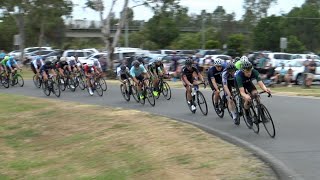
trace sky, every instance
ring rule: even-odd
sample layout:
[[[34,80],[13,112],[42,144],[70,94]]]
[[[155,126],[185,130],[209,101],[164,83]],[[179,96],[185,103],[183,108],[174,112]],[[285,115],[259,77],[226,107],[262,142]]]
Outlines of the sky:
[[[198,14],[204,9],[208,12],[213,12],[217,6],[223,6],[227,13],[229,14],[233,12],[236,14],[236,18],[237,20],[241,19],[244,13],[243,4],[244,0],[180,0],[180,5],[185,6],[189,8],[189,14],[193,13]],[[100,20],[99,14],[96,12],[88,8],[84,8],[86,0],[72,0],[74,4],[74,9],[72,15],[74,20],[77,19],[96,20]],[[268,16],[274,14],[279,15],[283,13],[287,13],[294,7],[300,7],[306,0],[277,0],[278,2],[271,7],[268,12]],[[145,7],[142,6],[134,8],[134,20],[144,20],[146,21],[152,17],[153,15],[152,11]],[[115,10],[117,17],[123,6],[123,0],[119,0],[115,7]],[[111,0],[103,0],[107,9],[109,9],[111,4]],[[131,0],[128,7],[130,7],[135,5]]]

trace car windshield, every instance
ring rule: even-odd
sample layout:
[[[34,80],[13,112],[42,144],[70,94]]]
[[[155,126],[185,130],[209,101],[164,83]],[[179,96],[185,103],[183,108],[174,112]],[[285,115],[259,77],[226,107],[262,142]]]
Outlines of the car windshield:
[[[274,54],[274,59],[290,60],[292,55],[288,54]]]

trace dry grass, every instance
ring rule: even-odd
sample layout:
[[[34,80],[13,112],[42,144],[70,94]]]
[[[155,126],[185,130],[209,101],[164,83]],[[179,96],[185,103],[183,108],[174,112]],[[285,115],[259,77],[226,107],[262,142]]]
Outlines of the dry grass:
[[[253,179],[276,179],[268,167],[249,153],[216,137],[210,135],[190,125],[179,123],[169,119],[131,110],[125,110],[88,105],[30,98],[1,94],[0,113],[0,179],[45,179],[49,178],[60,179],[149,179]]]

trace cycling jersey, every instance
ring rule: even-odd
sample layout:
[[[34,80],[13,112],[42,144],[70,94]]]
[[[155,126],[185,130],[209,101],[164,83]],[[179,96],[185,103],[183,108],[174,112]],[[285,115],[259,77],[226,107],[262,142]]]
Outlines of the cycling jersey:
[[[250,93],[254,90],[256,90],[256,89],[252,82],[255,78],[257,81],[261,81],[259,73],[257,70],[253,69],[250,77],[247,77],[245,76],[243,71],[239,70],[236,72],[235,76],[237,87],[239,88],[243,87],[244,88]]]
[[[90,68],[87,64],[85,65],[84,66],[84,72],[90,73],[94,73],[96,70],[96,68],[97,67],[93,66]]]
[[[130,72],[128,67],[127,66],[125,71],[122,71],[120,67],[117,69],[117,76],[121,78],[121,80],[128,79],[130,76]]]
[[[7,61],[9,60],[10,56],[5,56],[3,60],[1,62],[2,65],[5,66],[6,66]]]
[[[0,60],[4,59],[4,58],[6,55],[4,52],[2,53],[0,53]]]
[[[236,69],[239,70],[241,69],[241,61],[240,60],[236,62],[235,65]]]
[[[222,84],[225,85],[232,85],[233,87],[234,83],[234,74],[232,74],[225,70],[224,72],[223,70],[222,77]]]
[[[31,64],[32,64],[35,69],[37,69],[41,68],[42,65],[44,65],[43,61],[41,60],[43,59],[34,59]]]
[[[133,65],[130,70],[130,75],[133,77],[137,77],[141,75],[143,73],[147,73],[146,69],[145,68],[141,63],[139,67],[140,68],[135,68]]]
[[[199,74],[199,72],[197,68],[193,66],[192,65],[192,69],[190,71],[185,65],[182,69],[182,76],[186,75],[184,76],[186,76],[188,81],[191,83],[193,83],[193,78],[194,80],[193,76],[193,72],[197,72],[195,73]]]
[[[94,66],[100,69],[101,69],[101,65],[99,61],[94,61]]]
[[[7,62],[6,65],[7,67],[12,68],[13,65],[17,65],[17,64],[16,60],[11,57]]]
[[[221,77],[221,75],[223,71],[225,68],[225,66],[222,66],[221,70],[219,70],[215,67],[217,66],[213,66],[208,70],[207,74],[208,76],[208,80],[210,84],[212,78],[216,79],[215,80],[218,84],[222,84]]]
[[[61,61],[57,63],[57,68],[62,68],[63,70],[65,66],[68,66],[68,62],[64,61]]]
[[[45,64],[41,66],[40,71],[41,75],[43,72],[46,72],[46,74],[49,74],[49,70],[54,69],[54,65],[45,65]]]
[[[75,66],[77,64],[76,61],[77,60],[70,60],[70,59],[66,62],[71,66]]]
[[[161,73],[164,68],[164,66],[162,62],[161,61],[160,65],[157,65],[157,63],[153,62],[148,65],[148,70],[152,73],[160,74],[159,73],[160,71]]]

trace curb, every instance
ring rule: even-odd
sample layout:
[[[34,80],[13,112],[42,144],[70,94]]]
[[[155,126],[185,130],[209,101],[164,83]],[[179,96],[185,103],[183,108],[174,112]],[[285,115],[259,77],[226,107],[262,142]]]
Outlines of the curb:
[[[278,159],[273,156],[262,149],[250,143],[232,135],[228,133],[206,126],[202,125],[198,123],[187,121],[183,119],[175,118],[166,115],[154,113],[146,112],[148,113],[156,115],[165,117],[181,122],[185,123],[190,124],[208,133],[216,136],[222,139],[239,147],[241,147],[251,152],[260,159],[268,165],[269,165],[274,172],[278,179],[283,180],[303,180],[303,178],[298,174],[296,172],[289,168],[282,162]]]

